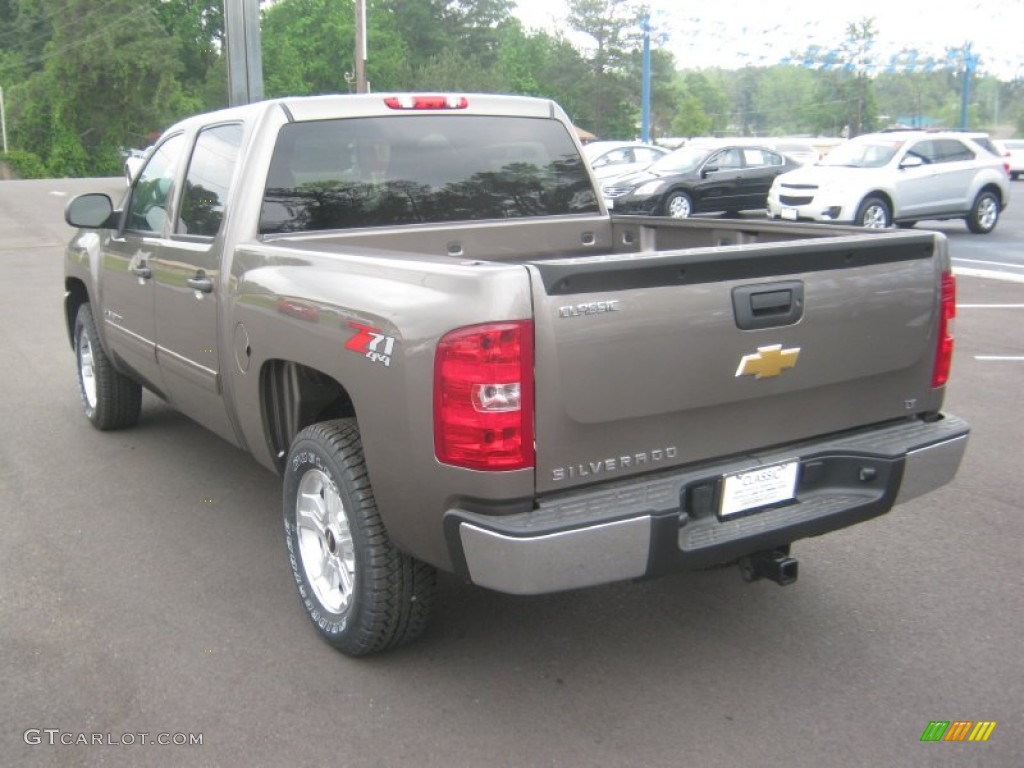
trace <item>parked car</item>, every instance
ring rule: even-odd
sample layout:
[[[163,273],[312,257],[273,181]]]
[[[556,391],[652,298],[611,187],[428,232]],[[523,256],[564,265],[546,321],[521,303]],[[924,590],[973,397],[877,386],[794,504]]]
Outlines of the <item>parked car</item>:
[[[619,213],[665,215],[675,218],[686,218],[695,213],[726,212],[765,208],[767,195],[773,181],[779,175],[800,166],[797,162],[764,146],[712,146],[688,145],[665,156],[643,171],[612,178],[601,189],[607,205]]]
[[[776,178],[768,197],[768,216],[774,218],[857,224],[866,227],[912,226],[918,220],[963,218],[973,233],[991,233],[1009,200],[1009,180],[1002,158],[985,147],[969,134],[955,131],[932,132],[907,130],[866,134],[842,143],[814,166],[805,166]]]
[[[791,139],[783,138],[766,142],[766,145],[788,157],[795,161],[801,165],[812,164],[820,160],[821,154],[809,141],[797,139]]]
[[[130,186],[149,155],[149,149],[143,150],[133,148],[126,150],[124,168],[124,173],[126,185]]]
[[[647,167],[657,160],[669,153],[668,149],[640,142],[612,141],[596,141],[584,145],[583,153],[599,181],[610,177],[641,170]]]
[[[726,138],[710,137],[694,137],[687,142],[687,146],[715,147],[719,148],[729,146],[758,146],[770,149],[786,156],[795,161],[800,165],[816,162],[822,154],[809,139],[784,137],[730,137]]]
[[[1004,157],[1008,165],[1008,170],[1011,180],[1016,180],[1022,175],[1024,175],[1024,140],[1016,139],[1000,141],[999,144],[1004,153]]]

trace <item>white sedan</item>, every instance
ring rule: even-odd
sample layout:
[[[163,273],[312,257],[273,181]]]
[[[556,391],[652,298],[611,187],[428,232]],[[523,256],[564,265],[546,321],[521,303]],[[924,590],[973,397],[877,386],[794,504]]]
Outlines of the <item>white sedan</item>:
[[[602,180],[644,169],[670,151],[665,148],[640,142],[616,141],[595,141],[584,145],[583,152],[598,180]]]

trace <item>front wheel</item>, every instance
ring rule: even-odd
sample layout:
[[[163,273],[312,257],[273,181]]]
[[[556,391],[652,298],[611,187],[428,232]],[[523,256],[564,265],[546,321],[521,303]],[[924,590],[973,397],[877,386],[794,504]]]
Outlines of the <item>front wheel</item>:
[[[666,215],[677,219],[682,219],[690,217],[693,212],[693,205],[692,200],[689,195],[681,191],[674,191],[666,199],[664,205],[664,210]]]
[[[966,220],[968,228],[974,234],[988,234],[994,229],[998,221],[1000,213],[1000,206],[998,198],[992,193],[983,191],[978,195]]]
[[[435,569],[396,549],[390,541],[379,514],[366,469],[358,426],[353,418],[311,425],[297,435],[288,457],[284,477],[284,522],[291,570],[307,614],[324,640],[348,655],[357,656],[378,652],[409,642],[422,632],[428,621],[436,580]]]
[[[892,213],[887,203],[882,198],[872,196],[865,199],[858,210],[855,222],[860,226],[867,228],[880,229],[888,228],[892,222]]]
[[[142,386],[116,370],[101,345],[89,303],[80,306],[76,314],[74,329],[74,344],[78,373],[79,388],[86,416],[96,428],[105,431],[133,426],[138,420],[141,410]]]

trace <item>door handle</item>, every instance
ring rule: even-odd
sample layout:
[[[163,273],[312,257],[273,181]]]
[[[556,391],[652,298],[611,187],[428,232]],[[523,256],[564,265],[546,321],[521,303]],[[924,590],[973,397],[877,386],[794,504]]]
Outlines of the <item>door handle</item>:
[[[205,293],[210,293],[213,289],[213,284],[211,280],[203,275],[198,275],[188,279],[186,284],[193,289]]]
[[[140,278],[147,279],[151,278],[152,272],[150,268],[143,262],[131,267],[131,272]]]

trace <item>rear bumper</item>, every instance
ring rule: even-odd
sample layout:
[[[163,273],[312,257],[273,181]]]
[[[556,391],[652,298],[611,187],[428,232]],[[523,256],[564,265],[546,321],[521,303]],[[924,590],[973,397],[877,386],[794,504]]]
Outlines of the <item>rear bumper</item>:
[[[954,478],[968,443],[969,426],[964,420],[948,415],[935,422],[911,421],[849,433],[834,438],[785,446],[764,453],[696,467],[685,467],[634,480],[570,492],[543,499],[533,512],[501,516],[479,514],[465,509],[450,509],[445,516],[446,533],[456,566],[475,584],[511,594],[541,594],[727,563],[751,553],[840,529],[888,512],[894,506],[944,485]],[[721,475],[798,458],[800,462],[796,498],[791,502],[722,521],[716,513]]]

